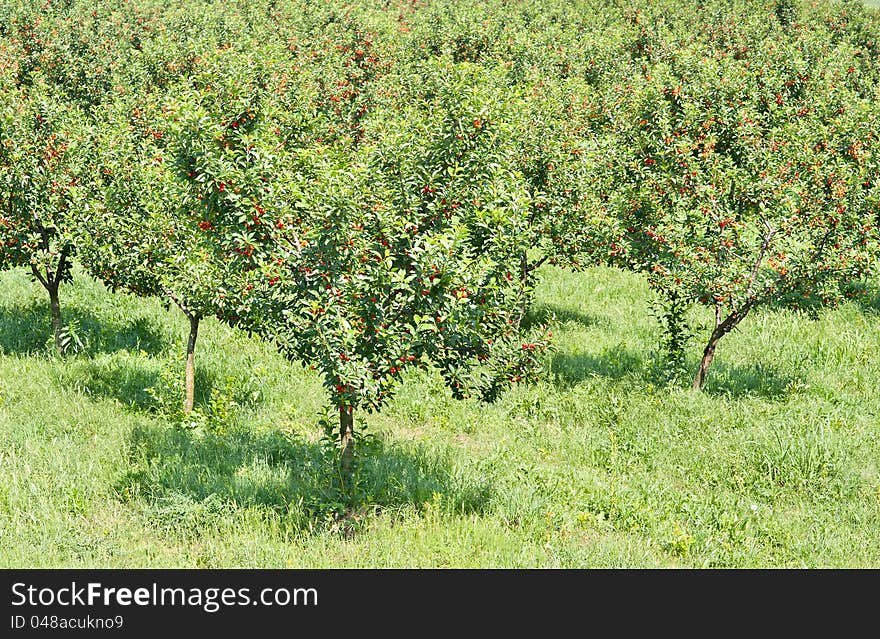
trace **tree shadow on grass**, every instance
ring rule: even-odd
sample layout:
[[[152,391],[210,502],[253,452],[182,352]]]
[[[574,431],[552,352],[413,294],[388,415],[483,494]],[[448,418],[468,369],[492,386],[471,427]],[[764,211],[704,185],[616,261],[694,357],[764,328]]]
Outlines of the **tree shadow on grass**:
[[[63,319],[66,325],[74,324],[77,337],[82,341],[84,354],[112,353],[124,350],[145,352],[153,354],[162,351],[168,345],[168,336],[147,318],[139,317],[120,323],[107,322],[87,309],[71,306],[62,309]],[[4,353],[31,354],[43,351],[52,334],[49,301],[34,301],[24,306],[0,306],[0,348]]]
[[[638,385],[650,384],[660,387],[672,384],[689,387],[691,379],[690,374],[696,372],[698,361],[689,361],[686,373],[678,380],[670,380],[666,372],[663,359],[657,352],[646,358],[619,345],[595,354],[572,354],[557,352],[552,359],[551,369],[558,384],[565,386],[573,386],[593,377],[602,377],[618,382],[627,380]],[[709,395],[725,395],[736,397],[755,395],[770,399],[783,397],[799,379],[779,373],[772,368],[760,363],[748,366],[735,366],[716,359],[709,371],[707,382],[703,392]]]
[[[558,383],[567,386],[573,386],[589,378],[598,376],[618,380],[632,376],[640,376],[644,371],[645,363],[642,357],[620,346],[614,346],[594,355],[585,353],[573,354],[562,352],[555,353],[551,363],[551,369]]]
[[[183,402],[185,369],[183,361],[161,360],[126,354],[110,354],[93,358],[75,358],[70,360],[58,379],[62,385],[93,398],[115,399],[126,408],[134,411],[175,415],[181,410]],[[235,411],[254,408],[263,401],[262,394],[245,381],[235,376],[221,377],[212,370],[197,363],[195,383],[194,407],[211,417],[218,411]],[[230,415],[223,415],[224,420]]]
[[[482,513],[492,495],[490,482],[479,475],[463,476],[452,467],[450,461],[419,448],[410,448],[376,439],[362,446],[353,481],[343,485],[332,449],[277,430],[258,434],[240,427],[227,433],[209,433],[158,427],[140,427],[131,433],[129,468],[115,486],[121,500],[145,504],[150,523],[166,533],[187,536],[222,524],[244,509],[254,509],[278,521],[290,533],[331,529],[353,534],[365,512],[410,506],[418,508],[441,499],[444,507],[459,513]]]
[[[732,366],[721,361],[714,362],[709,370],[707,381],[702,392],[711,395],[726,395],[734,397],[740,397],[752,395],[769,399],[779,399],[787,395],[798,382],[804,382],[803,378],[799,378],[781,374],[771,367],[758,363],[748,366]],[[696,361],[693,368],[696,372]]]
[[[93,398],[115,399],[126,408],[145,411],[156,411],[159,407],[148,389],[154,388],[159,378],[159,373],[153,362],[145,359],[139,360],[132,359],[124,362],[115,358],[97,361],[80,359],[70,362],[60,378],[61,384]]]
[[[876,315],[880,314],[880,285],[874,280],[858,280],[844,285],[842,292],[845,300],[850,300],[863,314]],[[793,299],[784,297],[767,304],[767,308],[774,310],[791,311],[801,313],[812,319],[817,319],[826,307],[817,301],[814,301],[813,305],[807,305],[803,298],[794,295]]]
[[[866,286],[857,293],[852,296],[853,300],[864,313],[876,314],[880,314],[880,287],[874,285]]]
[[[554,304],[541,303],[536,305],[528,311],[523,319],[522,324],[523,328],[528,329],[546,322],[553,316],[557,324],[573,323],[585,327],[592,327],[603,323],[600,319],[594,316],[583,313],[575,309],[564,307]]]

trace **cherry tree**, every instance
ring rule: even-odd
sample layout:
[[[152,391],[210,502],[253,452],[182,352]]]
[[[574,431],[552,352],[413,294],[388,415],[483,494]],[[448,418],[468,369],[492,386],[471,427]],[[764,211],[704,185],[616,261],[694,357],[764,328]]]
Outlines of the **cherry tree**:
[[[846,44],[834,45],[822,31],[802,30],[789,39],[781,37],[740,45],[734,40],[697,42],[678,50],[611,92],[608,104],[610,123],[605,141],[594,150],[597,181],[596,217],[604,221],[596,245],[605,251],[604,259],[647,274],[651,286],[667,301],[667,330],[671,332],[673,349],[681,347],[683,312],[693,302],[710,308],[715,318],[692,387],[702,388],[720,340],[738,326],[754,310],[771,304],[813,310],[836,303],[842,296],[842,285],[870,273],[877,244],[877,110],[874,101],[860,97],[851,49]]]
[[[64,329],[59,293],[60,285],[71,280],[71,260],[74,250],[71,238],[74,217],[83,200],[82,179],[87,170],[88,144],[88,129],[83,116],[77,109],[62,102],[54,90],[39,78],[35,78],[26,86],[12,86],[7,82],[0,89],[0,268],[24,266],[49,295],[52,327],[56,348],[61,347]]]
[[[206,317],[221,316],[231,281],[237,281],[239,271],[253,267],[257,245],[266,240],[271,226],[264,214],[273,196],[270,149],[257,148],[255,141],[264,133],[268,120],[256,118],[261,97],[264,93],[258,68],[247,56],[235,51],[221,51],[211,58],[206,55],[197,73],[156,93],[119,99],[106,114],[100,142],[100,171],[103,183],[101,202],[80,222],[78,240],[82,260],[93,274],[111,287],[140,295],[161,296],[178,307],[190,324],[186,350],[184,414],[194,409],[195,352],[201,321]],[[277,140],[268,132],[269,145]]]
[[[453,100],[452,89],[427,119],[422,108],[386,115],[378,146],[356,149],[316,149],[300,159],[302,170],[290,176],[289,192],[296,194],[271,258],[249,280],[257,302],[248,302],[236,313],[242,324],[271,340],[287,355],[320,371],[331,407],[338,412],[342,467],[347,473],[354,459],[354,416],[356,409],[379,410],[389,400],[406,369],[436,368],[457,398],[475,396],[488,401],[496,398],[506,385],[531,376],[549,339],[542,326],[525,333],[520,324],[532,290],[524,288],[514,272],[528,238],[522,227],[525,198],[519,177],[508,168],[501,133],[466,86],[459,86]]]

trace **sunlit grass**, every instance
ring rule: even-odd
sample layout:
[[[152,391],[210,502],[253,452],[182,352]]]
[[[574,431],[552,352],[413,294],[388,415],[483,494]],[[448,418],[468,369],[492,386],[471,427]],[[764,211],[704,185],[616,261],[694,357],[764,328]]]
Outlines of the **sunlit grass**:
[[[82,274],[62,294],[67,318],[77,320],[83,352],[63,359],[48,353],[48,305],[22,271],[2,274],[0,287],[0,566],[37,566],[880,566],[880,315],[875,307],[850,304],[813,319],[783,311],[758,313],[722,341],[705,393],[663,383],[656,366],[656,328],[650,316],[650,293],[641,278],[603,268],[576,275],[547,268],[535,310],[555,312],[556,352],[547,358],[544,382],[511,390],[494,406],[455,402],[433,375],[410,376],[385,412],[357,418],[370,434],[354,491],[342,491],[319,425],[323,398],[319,379],[298,365],[286,362],[267,346],[211,321],[205,326],[198,354],[199,390],[195,426],[174,418],[185,328],[184,318],[159,302],[111,294]],[[688,355],[695,365],[700,346],[695,340]]]

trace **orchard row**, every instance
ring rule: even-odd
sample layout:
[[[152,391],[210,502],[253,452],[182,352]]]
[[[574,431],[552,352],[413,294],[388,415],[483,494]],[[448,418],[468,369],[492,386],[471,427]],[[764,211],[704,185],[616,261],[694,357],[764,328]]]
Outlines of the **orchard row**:
[[[859,2],[801,5],[793,0],[718,2],[519,1],[350,3],[289,1],[155,3],[118,0],[96,3],[71,1],[6,3],[0,11],[0,268],[26,266],[49,295],[56,346],[65,332],[60,292],[75,259],[114,290],[166,298],[190,320],[184,410],[192,410],[195,348],[201,319],[212,316],[271,341],[286,355],[318,370],[339,417],[344,462],[351,459],[354,409],[378,410],[388,399],[408,367],[437,368],[456,397],[495,398],[507,385],[531,378],[551,337],[546,327],[524,322],[541,264],[578,268],[603,263],[644,273],[662,305],[663,337],[673,368],[681,364],[688,336],[687,311],[696,304],[712,308],[716,319],[692,385],[702,388],[719,340],[755,309],[775,304],[814,311],[857,293],[873,274],[878,255],[880,20]]]

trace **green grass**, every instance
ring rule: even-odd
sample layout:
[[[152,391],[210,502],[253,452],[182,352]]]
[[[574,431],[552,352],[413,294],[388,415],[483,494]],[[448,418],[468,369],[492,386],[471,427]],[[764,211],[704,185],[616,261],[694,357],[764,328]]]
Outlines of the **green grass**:
[[[555,311],[557,350],[548,360],[545,382],[513,389],[493,406],[454,401],[434,376],[411,376],[385,412],[357,418],[373,434],[351,495],[341,490],[331,462],[332,452],[320,441],[321,387],[315,375],[284,361],[267,346],[211,321],[204,327],[198,355],[198,415],[184,427],[173,417],[186,323],[181,315],[155,301],[110,294],[83,275],[62,292],[67,319],[76,319],[84,350],[63,360],[47,352],[48,306],[41,291],[18,270],[0,276],[0,567],[174,567],[513,566],[576,567],[671,566],[880,566],[880,318],[877,305],[848,305],[813,320],[785,311],[768,311],[747,319],[740,330],[724,339],[703,394],[659,382],[648,290],[639,277],[601,268],[577,275],[547,268],[536,311]],[[694,365],[700,346],[695,341],[689,354]]]

